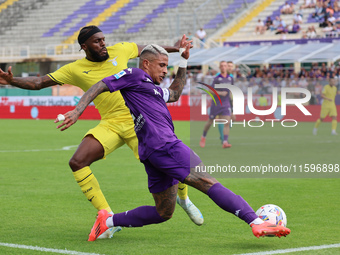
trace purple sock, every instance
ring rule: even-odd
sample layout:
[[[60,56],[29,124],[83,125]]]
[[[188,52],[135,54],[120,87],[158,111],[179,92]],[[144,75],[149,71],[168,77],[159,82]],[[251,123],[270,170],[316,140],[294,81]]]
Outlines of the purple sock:
[[[248,224],[257,218],[258,218],[254,211],[242,197],[233,193],[233,192],[226,188],[220,183],[216,183],[208,190],[207,195],[221,208],[226,211],[234,214],[238,217],[243,220]]]
[[[207,133],[207,131],[203,131],[203,137],[206,137]]]
[[[141,227],[145,225],[154,224],[160,223],[165,221],[158,213],[155,206],[142,206],[136,208],[132,210],[121,213],[115,214],[113,216],[113,222],[114,226],[131,227]]]
[[[228,135],[224,135],[224,141],[228,141]]]

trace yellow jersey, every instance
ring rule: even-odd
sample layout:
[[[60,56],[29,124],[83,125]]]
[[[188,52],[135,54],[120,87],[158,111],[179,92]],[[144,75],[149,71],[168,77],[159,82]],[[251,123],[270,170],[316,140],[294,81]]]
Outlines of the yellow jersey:
[[[335,86],[331,87],[330,85],[325,85],[322,91],[322,94],[326,97],[330,99],[332,99],[332,101],[326,100],[328,99],[323,99],[322,106],[326,107],[335,106],[335,99],[337,92],[337,87]]]
[[[61,85],[64,84],[70,84],[79,87],[85,92],[93,85],[104,78],[119,72],[120,71],[127,68],[128,59],[136,58],[138,55],[138,48],[135,43],[121,42],[123,43],[118,43],[112,46],[107,47],[109,57],[106,61],[98,62],[93,62],[84,58],[68,64],[64,66],[52,73],[48,74],[51,79]],[[119,116],[127,115],[130,119],[131,116],[129,111],[120,92],[118,91],[112,93],[108,92],[105,92],[97,96],[93,101],[100,114],[102,119],[110,119]]]

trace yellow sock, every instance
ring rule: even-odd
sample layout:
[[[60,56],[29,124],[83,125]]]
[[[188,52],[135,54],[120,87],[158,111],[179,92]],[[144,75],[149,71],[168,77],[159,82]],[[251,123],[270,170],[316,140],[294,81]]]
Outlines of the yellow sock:
[[[322,120],[318,119],[315,124],[315,128],[318,128],[321,122],[321,121]]]
[[[185,200],[188,196],[188,186],[186,184],[179,182],[178,187],[178,195],[180,199]]]
[[[336,131],[337,125],[337,120],[332,120],[332,130]]]
[[[88,166],[87,166],[75,172],[73,172],[74,177],[81,189],[84,194],[87,198],[98,211],[104,209],[110,212],[112,211],[107,202],[100,188],[99,184],[97,180]]]

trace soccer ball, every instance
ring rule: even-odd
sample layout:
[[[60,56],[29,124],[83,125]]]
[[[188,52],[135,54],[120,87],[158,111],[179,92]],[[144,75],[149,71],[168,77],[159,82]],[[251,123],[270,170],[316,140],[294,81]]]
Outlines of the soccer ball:
[[[279,225],[281,225],[285,227],[287,226],[287,218],[285,213],[279,206],[271,204],[267,204],[260,207],[256,212],[256,213],[259,217],[259,218],[272,224]]]

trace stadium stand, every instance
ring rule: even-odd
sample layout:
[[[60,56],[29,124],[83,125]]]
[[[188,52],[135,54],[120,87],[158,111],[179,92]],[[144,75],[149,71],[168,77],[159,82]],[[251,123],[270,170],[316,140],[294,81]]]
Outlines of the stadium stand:
[[[149,1],[143,0],[80,0],[76,1],[62,0],[58,1],[36,0],[9,0],[2,3],[7,5],[1,11],[0,32],[0,57],[4,57],[2,52],[7,52],[11,56],[15,56],[14,60],[18,61],[34,57],[42,58],[61,53],[67,50],[79,58],[79,46],[73,45],[76,41],[76,35],[80,28],[88,24],[94,24],[100,26],[106,34],[108,43],[112,44],[119,41],[134,41],[142,44],[160,41],[164,43],[174,42],[180,35],[189,31],[193,34],[199,27],[204,26],[208,36],[212,34],[232,18],[243,8],[246,2],[253,2],[254,0],[241,1],[229,0],[199,0],[195,1],[183,0],[172,1],[168,0],[153,0]],[[24,46],[29,48],[25,49],[26,54],[18,54],[15,49]],[[219,18],[222,14],[222,10],[229,15],[227,20]],[[55,47],[61,44],[71,44],[71,46],[64,46],[60,48]]]
[[[243,41],[248,40],[250,34],[252,34],[252,40],[270,40],[293,39],[298,39],[302,38],[302,33],[292,34],[285,34],[284,36],[276,34],[274,30],[266,30],[264,34],[255,34],[255,28],[257,23],[259,19],[264,22],[265,22],[269,16],[273,21],[278,16],[282,19],[287,26],[291,26],[293,24],[294,16],[299,12],[299,6],[303,5],[304,1],[300,0],[287,1],[289,2],[293,2],[295,11],[294,14],[281,14],[280,11],[285,4],[286,0],[274,0],[260,12],[254,16],[254,11],[250,12],[249,16],[251,17],[245,25],[232,35],[226,34],[223,36],[229,36],[227,41]],[[319,28],[319,23],[310,21],[309,17],[314,11],[313,7],[309,9],[304,9],[302,21],[300,25],[302,31],[306,31],[310,25]],[[320,34],[320,29],[316,32]]]
[[[241,79],[245,78],[258,80],[261,88],[261,79],[267,79],[266,75],[276,76],[276,83],[283,82],[287,74],[289,84],[294,84],[293,80],[300,75],[300,71],[307,70],[309,79],[315,79],[319,67],[311,67],[307,63],[318,62],[327,63],[328,71],[322,74],[322,79],[327,79],[331,74],[340,77],[340,68],[331,68],[332,63],[337,61],[340,57],[337,43],[327,38],[323,38],[314,43],[306,44],[308,38],[302,39],[304,33],[276,35],[275,31],[267,30],[261,35],[254,33],[258,19],[265,21],[269,16],[273,21],[278,15],[290,26],[299,6],[303,5],[304,0],[294,0],[288,1],[294,3],[296,12],[292,14],[280,14],[286,0],[196,0],[79,0],[75,1],[65,0],[54,1],[40,0],[0,0],[0,64],[3,69],[7,63],[25,61],[40,62],[40,68],[46,65],[42,61],[54,62],[53,68],[57,68],[65,62],[83,57],[76,40],[79,29],[84,26],[91,24],[98,25],[106,35],[106,40],[109,45],[119,41],[134,41],[140,44],[144,44],[152,42],[163,44],[173,43],[181,34],[189,32],[193,33],[202,26],[210,38],[226,36],[218,47],[213,43],[207,47],[212,49],[193,49],[189,63],[193,68],[193,80],[202,70],[203,78],[208,84],[215,71],[206,67],[216,68],[218,61],[226,59],[233,60],[237,66],[237,78]],[[68,85],[60,87],[54,87],[50,90],[28,92],[23,90],[19,92],[11,87],[1,88],[0,96],[25,95],[81,95],[82,91]],[[307,30],[307,27],[315,26],[320,36],[319,22],[311,17],[316,8],[303,9],[303,18],[301,24],[302,30]],[[170,58],[170,65],[179,60]],[[284,38],[290,44],[281,44]],[[205,69],[200,69],[200,65],[205,65]],[[339,17],[339,12],[335,12],[335,16]],[[280,66],[280,72],[276,72],[278,66]],[[41,74],[46,74],[47,67]],[[258,93],[267,92],[260,89]],[[249,44],[240,47],[241,43]],[[319,86],[315,93],[319,92]]]

